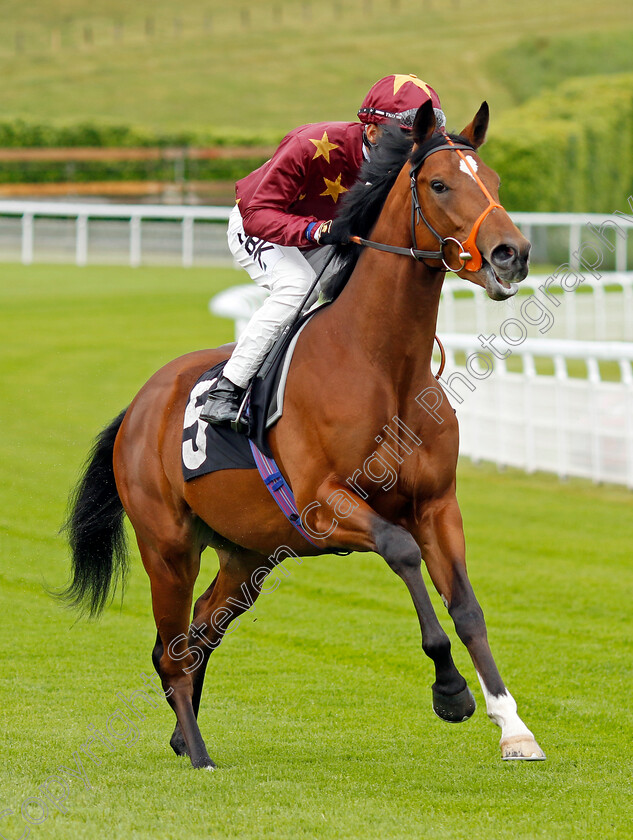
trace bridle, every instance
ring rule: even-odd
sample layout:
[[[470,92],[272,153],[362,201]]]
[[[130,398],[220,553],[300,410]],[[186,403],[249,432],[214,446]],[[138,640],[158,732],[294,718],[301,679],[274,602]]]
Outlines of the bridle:
[[[411,208],[411,229],[412,247],[408,248],[384,244],[356,236],[350,236],[349,241],[359,245],[381,251],[412,257],[416,260],[422,262],[427,259],[441,260],[444,269],[458,272],[464,269],[470,271],[478,271],[482,266],[483,258],[475,243],[481,224],[493,209],[503,209],[502,205],[495,201],[472,165],[463,152],[468,151],[475,153],[475,148],[471,145],[455,142],[443,131],[444,142],[428,150],[410,170]],[[418,173],[425,160],[431,155],[442,150],[455,151],[463,162],[488,201],[488,205],[476,220],[467,238],[463,243],[454,237],[444,237],[433,227],[425,216],[421,206],[417,184]],[[439,250],[435,251],[416,249],[416,228],[421,220],[440,243]],[[448,264],[444,250],[447,244],[453,242],[459,247],[460,266],[456,268]],[[444,348],[437,335],[434,336],[440,352],[440,367],[434,378],[439,379],[444,371],[446,356]]]
[[[456,272],[463,270],[477,271],[482,267],[483,259],[476,245],[476,239],[481,225],[490,212],[495,209],[503,209],[502,205],[495,201],[463,151],[477,152],[473,146],[455,142],[444,132],[444,142],[428,150],[410,170],[411,208],[411,227],[412,247],[408,248],[384,244],[352,235],[350,241],[362,246],[382,251],[411,257],[420,262],[429,259],[441,260],[444,269]],[[488,200],[488,205],[475,222],[467,238],[463,243],[454,237],[443,237],[430,223],[425,216],[420,203],[417,182],[418,171],[429,156],[443,150],[453,151],[457,153]],[[421,220],[440,243],[439,250],[433,251],[416,249],[416,228]],[[455,243],[459,248],[460,267],[452,267],[447,260],[444,248],[450,243]]]

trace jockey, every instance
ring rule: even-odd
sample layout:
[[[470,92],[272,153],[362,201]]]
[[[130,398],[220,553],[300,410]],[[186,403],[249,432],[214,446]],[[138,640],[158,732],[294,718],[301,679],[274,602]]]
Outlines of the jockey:
[[[202,419],[214,424],[227,425],[236,420],[247,387],[286,324],[296,319],[300,305],[324,263],[329,250],[319,246],[335,244],[339,239],[329,230],[339,207],[339,199],[355,182],[364,159],[368,159],[382,132],[382,125],[395,122],[403,129],[410,130],[418,108],[431,98],[439,127],[446,123],[439,98],[432,88],[414,75],[396,75],[382,78],[370,89],[358,112],[359,122],[330,122],[305,125],[290,132],[283,140],[271,159],[236,184],[236,205],[229,216],[228,245],[235,259],[257,284],[270,290],[270,295],[248,323],[224,369],[223,375],[209,395],[200,415]],[[316,292],[303,308],[310,308],[317,296]]]

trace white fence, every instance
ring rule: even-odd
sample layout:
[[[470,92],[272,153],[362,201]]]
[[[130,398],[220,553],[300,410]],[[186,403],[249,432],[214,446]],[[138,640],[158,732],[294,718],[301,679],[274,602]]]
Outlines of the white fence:
[[[460,421],[460,451],[474,460],[489,460],[500,466],[513,466],[532,472],[539,470],[556,473],[561,478],[572,476],[589,478],[596,482],[610,482],[633,487],[633,343],[576,341],[549,339],[526,339],[507,359],[489,358],[490,368],[480,365],[482,348],[475,336],[441,335],[447,354],[447,366],[441,381]],[[539,363],[547,359],[554,370],[550,376],[538,372]],[[619,373],[619,381],[605,381],[602,367],[608,367],[610,375]],[[574,369],[579,361],[586,371]],[[512,369],[519,359],[521,371]]]
[[[557,473],[561,478],[572,476],[589,478],[597,482],[611,482],[633,487],[633,343],[564,340],[547,338],[525,338],[519,345],[510,347],[499,339],[495,346],[496,354],[486,353],[487,363],[482,357],[485,348],[473,335],[442,333],[441,337],[447,353],[447,364],[442,383],[460,421],[461,453],[476,460],[489,460],[500,466],[514,466],[530,472],[541,470]],[[234,319],[237,337],[266,295],[265,291],[253,285],[232,287],[216,296],[208,304],[213,314]],[[606,381],[603,375],[605,369],[615,381]],[[540,370],[544,363],[551,370],[547,375]],[[508,358],[496,358],[510,350]]]
[[[83,266],[92,263],[128,264],[135,267],[143,264],[179,264],[187,268],[194,265],[233,264],[226,242],[226,223],[231,208],[189,206],[98,204],[67,202],[0,201],[0,259],[32,264],[35,260],[70,262]]]
[[[557,334],[572,338],[633,338],[632,274],[627,272],[627,227],[622,217],[593,214],[511,214],[529,239],[536,242],[537,259],[557,264],[561,255],[572,267],[578,265],[577,249],[602,226],[616,225],[623,234],[602,236],[613,266],[606,265],[599,281],[588,273],[582,286],[591,292],[564,294],[547,337],[527,338],[512,350],[512,364],[520,358],[522,371],[516,371],[503,360],[494,358],[495,371],[484,378],[468,355],[483,350],[474,337],[457,333],[461,330],[483,334],[516,315],[524,297],[520,295],[503,305],[492,302],[468,283],[446,282],[438,324],[450,359],[444,380],[460,416],[463,454],[525,469],[554,471],[560,476],[580,476],[633,486],[633,343],[563,341],[550,337]],[[0,201],[0,259],[20,260],[27,265],[38,260],[57,260],[84,265],[94,262],[180,264],[184,266],[232,263],[225,241],[225,224],[230,208],[212,207],[94,204],[59,202]],[[252,285],[223,292],[209,304],[214,313],[235,319],[238,332],[266,294]],[[600,363],[614,363],[620,374],[620,381],[603,381]],[[569,363],[582,361],[588,370],[585,378],[570,377]],[[550,358],[554,374],[541,375],[535,359]],[[524,288],[534,291],[547,278],[536,276],[525,281]],[[547,239],[553,230],[557,254],[549,253]],[[457,352],[462,354],[465,366],[458,365]]]
[[[516,319],[523,323],[529,336],[537,338],[544,337],[539,328],[547,333],[547,338],[561,338],[589,340],[633,341],[633,272],[621,273],[605,273],[599,281],[587,275],[581,291],[557,294],[559,305],[549,304],[550,318],[540,327],[526,322],[519,308],[526,299],[524,293],[533,294],[548,280],[544,275],[529,276],[522,284],[522,293],[504,303],[490,300],[484,290],[462,280],[449,280],[444,284],[438,318],[438,332],[487,334],[499,331],[499,326],[509,319]],[[213,314],[234,319],[237,337],[251,316],[268,295],[265,290],[252,284],[245,284],[228,289],[213,298],[209,305]],[[542,301],[545,297],[540,293],[535,296]]]
[[[20,200],[0,200],[0,260],[21,260],[28,265],[35,260],[75,262],[79,265],[95,262],[128,263],[135,266],[145,262],[172,262],[187,266],[231,261],[224,239],[224,226],[211,223],[226,221],[231,208],[157,205],[138,205]],[[617,215],[557,213],[511,213],[513,219],[533,243],[533,262],[557,264],[567,259],[573,267],[579,262],[576,255],[582,242],[595,235],[588,226],[593,225],[595,230],[604,226],[601,241],[611,243],[606,255],[613,264],[605,267],[620,272],[627,271],[628,235],[627,220]],[[615,229],[623,232],[615,236]]]
[[[91,263],[126,263],[130,265],[234,265],[224,235],[230,208],[156,205],[134,205],[41,201],[0,201],[0,260],[75,262],[81,266]],[[628,226],[623,218],[615,215],[586,214],[514,213],[513,217],[529,238],[554,232],[563,236],[562,249],[560,235],[550,257],[566,258],[571,265],[577,265],[577,250],[584,241],[599,243],[615,272],[604,270],[600,279],[584,270],[583,294],[563,295],[564,306],[556,309],[554,321],[547,337],[633,340],[633,272],[626,272]],[[512,317],[522,300],[521,295],[502,304],[490,301],[483,290],[453,278],[445,284],[438,325],[441,332],[492,331],[506,318]],[[544,275],[529,276],[521,288],[534,291],[547,280]],[[538,329],[528,327],[528,333],[537,337]],[[546,248],[540,256],[544,260],[549,255]]]
[[[519,295],[502,302],[492,301],[481,288],[457,278],[447,280],[444,285],[438,319],[438,331],[452,333],[470,332],[483,333],[498,331],[499,325],[509,318],[517,318],[523,322],[530,336],[540,338],[546,333],[548,338],[633,341],[633,272],[604,272],[598,278],[588,271],[579,270],[585,280],[574,293],[563,293],[559,284],[550,282],[549,290],[542,292],[549,279],[547,275],[531,274],[521,283]],[[550,314],[539,327],[526,322],[520,311],[526,294],[535,296]],[[557,303],[548,300],[549,294]],[[552,290],[559,293],[552,296]]]
[[[568,261],[573,269],[579,266],[578,253],[582,243],[588,239],[595,241],[598,234],[598,240],[603,246],[608,242],[613,246],[614,260],[614,269],[619,272],[626,272],[628,263],[628,230],[633,218],[612,214],[579,213],[515,212],[510,214],[513,220],[532,244],[532,257],[535,262],[558,262]],[[567,245],[565,253],[551,254],[554,245],[560,246],[561,242],[547,243],[547,237],[558,231]],[[615,236],[615,230],[622,232]],[[605,236],[607,230],[609,235]]]

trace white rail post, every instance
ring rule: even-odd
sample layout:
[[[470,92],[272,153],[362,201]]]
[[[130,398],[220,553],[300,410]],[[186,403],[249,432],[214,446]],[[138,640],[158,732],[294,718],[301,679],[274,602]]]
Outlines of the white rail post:
[[[21,230],[21,262],[26,265],[30,265],[33,261],[34,241],[34,214],[31,212],[26,212],[22,215]]]
[[[600,381],[600,373],[598,361],[595,357],[588,356],[586,361],[589,384],[592,394],[590,401],[590,406],[591,428],[590,432],[591,438],[591,477],[594,483],[599,483],[601,479],[600,434],[598,402],[600,393],[599,389]]]
[[[83,266],[87,265],[88,243],[88,218],[86,214],[78,214],[76,221],[76,265]]]
[[[627,487],[631,490],[633,490],[633,385],[630,384],[628,389],[627,432],[627,445],[628,457],[627,480]]]
[[[190,216],[185,216],[182,221],[182,263],[183,267],[193,267],[194,245],[194,219]]]
[[[135,267],[139,267],[141,263],[141,217],[137,214],[135,214],[130,216],[130,266]]]
[[[444,329],[448,332],[457,332],[455,313],[455,307],[454,288],[452,283],[445,283],[442,292],[442,302],[440,308],[440,313],[444,319]]]
[[[535,432],[533,402],[532,382],[536,375],[536,369],[533,355],[528,352],[523,352],[523,371],[525,387],[524,392],[525,424],[525,441],[526,463],[525,468],[528,475],[536,471]]]
[[[624,340],[629,341],[633,340],[633,286],[622,277],[621,284],[622,282],[624,318]]]
[[[626,484],[629,489],[633,490],[633,375],[630,360],[620,359],[620,369],[622,384],[627,390],[627,395],[625,411],[626,421]]]
[[[532,241],[532,225],[529,223],[522,223],[520,226],[521,231],[527,240],[531,243]]]
[[[574,293],[560,297],[559,298],[565,307],[566,321],[566,338],[572,340],[577,339],[577,302],[576,295]]]
[[[580,248],[581,242],[581,225],[578,223],[570,223],[569,242],[569,264],[572,269],[577,269],[579,266],[579,260],[577,254]]]
[[[557,473],[560,479],[567,478],[569,458],[568,453],[569,440],[566,433],[567,425],[567,390],[565,386],[568,379],[566,363],[562,354],[555,354],[553,359],[554,363],[554,376],[559,385],[555,390],[556,436],[557,456],[558,466]]]
[[[616,235],[616,254],[615,265],[616,271],[625,272],[627,269],[627,255],[628,233],[628,227],[624,229],[624,237],[620,237]]]
[[[607,340],[609,337],[607,333],[606,298],[606,294],[603,285],[596,283],[592,287],[595,303],[595,339],[600,340]]]
[[[480,334],[486,332],[486,294],[484,288],[472,286],[472,290],[474,294],[475,308],[475,314],[476,328]]]
[[[495,381],[496,395],[496,432],[499,449],[497,459],[497,465],[499,469],[505,468],[508,464],[508,460],[505,443],[506,437],[503,432],[504,420],[508,415],[507,407],[507,390],[504,386],[504,382],[507,374],[507,367],[506,358],[503,357],[494,361],[495,369],[493,375],[499,378]]]

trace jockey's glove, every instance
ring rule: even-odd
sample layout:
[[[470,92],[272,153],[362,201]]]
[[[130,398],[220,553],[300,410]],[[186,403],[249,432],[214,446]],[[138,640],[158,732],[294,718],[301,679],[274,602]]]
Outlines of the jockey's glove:
[[[329,220],[321,223],[311,223],[306,230],[306,238],[313,243],[320,245],[326,245],[346,243],[348,240],[348,235],[336,230],[336,221]]]

